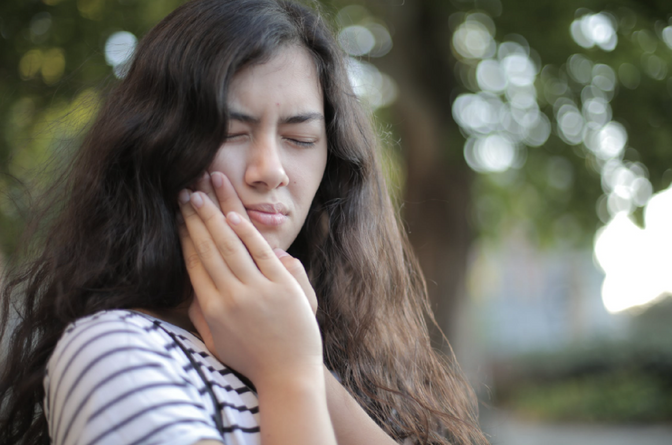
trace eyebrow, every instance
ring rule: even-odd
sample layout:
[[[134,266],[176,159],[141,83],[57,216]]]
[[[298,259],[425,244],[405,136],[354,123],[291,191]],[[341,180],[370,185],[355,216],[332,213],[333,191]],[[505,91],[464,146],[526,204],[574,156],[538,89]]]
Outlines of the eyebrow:
[[[324,121],[324,117],[321,113],[309,112],[291,116],[283,117],[278,124],[298,124],[318,120]],[[256,124],[260,123],[260,119],[237,111],[229,111],[229,119],[251,124]]]

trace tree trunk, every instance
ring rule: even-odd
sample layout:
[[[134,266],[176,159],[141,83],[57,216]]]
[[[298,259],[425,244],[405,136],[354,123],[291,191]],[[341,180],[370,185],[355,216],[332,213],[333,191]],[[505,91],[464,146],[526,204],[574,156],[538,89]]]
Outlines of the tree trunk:
[[[448,16],[452,9],[431,1],[409,1],[385,10],[390,23],[394,24],[394,48],[379,66],[397,81],[399,89],[399,97],[392,110],[395,130],[400,137],[407,171],[402,213],[408,229],[410,240],[418,257],[427,281],[430,299],[436,319],[442,331],[451,339],[456,337],[455,327],[459,301],[464,295],[464,283],[468,250],[473,237],[470,225],[470,197],[473,174],[464,161],[462,154],[462,138],[452,118],[451,108],[454,80],[449,43]],[[445,348],[440,333],[435,330],[431,335],[437,347]]]

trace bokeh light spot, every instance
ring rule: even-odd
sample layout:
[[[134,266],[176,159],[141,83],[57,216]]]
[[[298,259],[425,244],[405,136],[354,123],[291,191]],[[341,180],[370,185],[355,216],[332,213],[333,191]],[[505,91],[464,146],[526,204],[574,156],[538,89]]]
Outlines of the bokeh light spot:
[[[54,48],[45,52],[42,60],[41,71],[44,82],[48,85],[54,84],[60,80],[64,73],[66,64],[64,52],[61,48]]]
[[[495,60],[489,59],[480,62],[477,67],[476,76],[478,84],[482,90],[497,93],[502,92],[507,86],[507,78],[499,62]]]
[[[584,85],[590,83],[592,78],[593,63],[584,56],[580,54],[574,54],[568,58],[569,73],[572,78],[579,83]]]
[[[645,305],[666,294],[672,294],[672,255],[672,233],[669,229],[672,225],[672,187],[651,197],[644,211],[645,229],[638,228],[624,212],[617,213],[609,223],[599,231],[595,238],[594,251],[596,259],[605,273],[605,277],[602,288],[602,301],[609,312],[619,312],[635,306]]]
[[[506,56],[502,60],[502,68],[509,82],[514,85],[519,86],[528,86],[533,84],[538,70],[530,58],[526,55],[516,54]]]
[[[643,29],[634,32],[633,36],[637,41],[642,50],[646,53],[654,53],[657,47],[657,43],[655,39],[648,30]]]
[[[373,57],[381,57],[389,53],[393,46],[392,39],[388,29],[383,25],[376,23],[366,24],[366,27],[372,34],[375,40],[375,44],[368,54]]]
[[[483,14],[477,13],[469,15],[466,19],[456,30],[453,34],[453,47],[457,54],[468,59],[480,59],[492,57],[495,53],[496,47],[492,34],[494,33],[494,25],[489,17]]]
[[[465,159],[471,168],[478,172],[486,173],[499,172],[505,171],[515,165],[517,153],[517,148],[512,141],[504,136],[498,134],[495,134],[484,137],[470,138],[465,145],[464,153]]]
[[[339,43],[346,53],[352,56],[361,56],[369,53],[375,47],[376,40],[372,32],[366,27],[358,25],[353,25],[342,29],[338,36]]]
[[[585,122],[582,115],[574,104],[564,103],[559,109],[556,114],[556,119],[558,124],[559,134],[564,141],[570,145],[578,145],[582,140],[582,132]]]
[[[626,130],[619,122],[612,121],[607,124],[599,131],[598,136],[599,144],[595,153],[598,157],[605,160],[617,157],[623,152],[628,139]]]
[[[663,40],[668,47],[668,48],[672,49],[672,26],[666,26],[662,31],[661,35]]]
[[[393,79],[389,76],[381,72],[372,64],[357,60],[351,57],[348,61],[347,69],[350,82],[353,89],[354,93],[370,107],[375,109],[387,106],[395,101],[398,93],[398,89]]]
[[[23,80],[28,80],[34,77],[38,72],[39,74],[42,64],[43,58],[42,51],[35,49],[29,51],[20,59],[19,66],[19,71],[20,75]]]
[[[130,62],[134,53],[137,43],[137,38],[132,33],[125,31],[120,31],[112,34],[107,40],[105,46],[105,58],[107,63],[114,68],[115,75],[118,77],[123,77],[125,73],[124,67]]]
[[[502,105],[501,99],[494,95],[487,93],[480,93],[478,94],[465,94],[458,96],[452,106],[453,116],[460,126],[471,134],[479,133],[482,134],[487,134],[496,130],[499,122],[499,110]]]
[[[526,135],[523,140],[525,144],[531,147],[538,147],[543,145],[549,138],[551,131],[551,124],[549,119],[543,112],[536,111],[534,114],[534,119],[532,123],[529,127]]]
[[[592,70],[592,84],[601,90],[606,92],[614,90],[616,81],[616,75],[614,71],[610,66],[603,64],[596,64]]]
[[[591,48],[596,45],[606,51],[610,51],[616,48],[617,42],[617,36],[613,19],[605,13],[599,13],[595,14],[586,14],[574,21],[570,26],[570,32],[576,43],[585,48]]]
[[[82,17],[92,20],[98,21],[102,19],[105,4],[105,0],[77,0],[77,7]]]
[[[46,12],[40,12],[34,16],[31,20],[29,26],[32,39],[38,38],[45,35],[50,29],[52,25],[52,18],[50,13]]]
[[[644,54],[642,58],[642,64],[646,73],[652,78],[656,80],[663,80],[667,76],[668,70],[667,64],[664,60],[657,56],[652,54],[648,55]]]
[[[602,165],[601,176],[602,187],[605,192],[607,197],[606,208],[610,216],[614,216],[621,212],[630,213],[637,207],[643,207],[648,203],[652,195],[653,189],[651,182],[648,179],[648,173],[645,167],[639,163],[624,162],[619,159],[610,159]]]
[[[611,120],[612,114],[611,106],[609,104],[605,99],[598,97],[594,97],[587,100],[583,103],[583,116],[588,121],[594,122],[600,125],[604,125]]]

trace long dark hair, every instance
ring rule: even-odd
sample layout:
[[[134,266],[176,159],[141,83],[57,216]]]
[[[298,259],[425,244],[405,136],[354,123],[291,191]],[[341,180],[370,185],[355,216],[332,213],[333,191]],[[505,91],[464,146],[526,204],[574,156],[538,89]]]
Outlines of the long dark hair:
[[[0,378],[0,443],[49,443],[47,427],[42,410],[44,367],[65,327],[78,318],[105,309],[138,307],[161,310],[181,304],[191,286],[183,263],[176,225],[176,195],[206,171],[227,133],[227,89],[234,74],[249,64],[264,62],[285,45],[299,45],[307,49],[315,61],[322,86],[329,148],[326,171],[305,224],[289,252],[303,260],[319,299],[318,317],[324,340],[325,361],[367,411],[392,437],[420,443],[486,443],[477,423],[473,396],[453,362],[436,354],[430,346],[426,323],[431,318],[424,282],[393,209],[376,155],[376,140],[368,119],[349,85],[343,57],[328,27],[315,11],[295,3],[272,0],[193,0],[175,10],[143,38],[124,80],[115,85],[67,171],[57,182],[62,185],[61,200],[49,203],[47,227],[33,232],[42,245],[31,262],[15,267],[7,275],[2,296],[2,339],[9,331],[10,308],[18,313],[19,323],[11,332],[8,354]]]

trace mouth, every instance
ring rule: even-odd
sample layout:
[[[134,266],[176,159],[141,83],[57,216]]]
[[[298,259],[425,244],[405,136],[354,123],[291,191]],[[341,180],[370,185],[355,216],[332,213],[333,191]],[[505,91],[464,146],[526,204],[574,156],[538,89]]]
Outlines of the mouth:
[[[264,203],[262,204],[248,205],[246,208],[248,215],[252,221],[264,226],[278,226],[284,223],[287,218],[288,210],[282,203]]]

